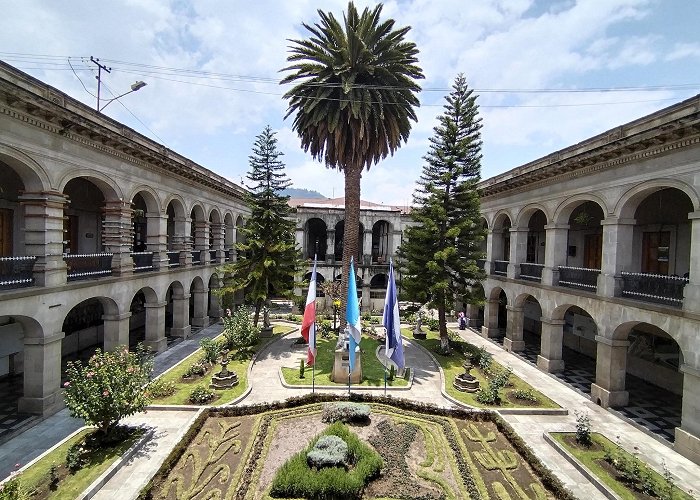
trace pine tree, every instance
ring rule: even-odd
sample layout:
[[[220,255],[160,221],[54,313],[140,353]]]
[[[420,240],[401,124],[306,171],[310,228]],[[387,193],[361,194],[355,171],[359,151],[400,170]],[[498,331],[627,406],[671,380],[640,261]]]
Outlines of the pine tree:
[[[441,347],[446,353],[449,349],[445,312],[450,309],[457,296],[471,298],[471,286],[486,277],[478,266],[476,260],[484,257],[479,245],[485,236],[480,224],[480,206],[476,185],[480,178],[481,145],[480,130],[482,126],[478,113],[477,98],[468,87],[465,77],[460,74],[456,79],[433,135],[413,200],[412,219],[416,224],[405,231],[403,243],[398,252],[402,273],[402,289],[408,299],[418,301],[438,310]]]
[[[221,295],[243,289],[247,301],[255,306],[254,324],[257,326],[260,311],[263,305],[268,306],[271,296],[287,297],[291,295],[300,258],[295,242],[295,222],[289,219],[290,209],[287,196],[282,196],[280,192],[290,186],[291,182],[284,172],[285,165],[279,158],[284,154],[278,150],[275,134],[268,125],[256,139],[249,162],[251,168],[246,177],[251,182],[250,191],[246,196],[246,202],[251,208],[251,214],[243,227],[239,229],[243,236],[243,242],[236,244],[238,258],[236,262],[222,266],[221,271],[226,274],[225,286],[217,292]]]

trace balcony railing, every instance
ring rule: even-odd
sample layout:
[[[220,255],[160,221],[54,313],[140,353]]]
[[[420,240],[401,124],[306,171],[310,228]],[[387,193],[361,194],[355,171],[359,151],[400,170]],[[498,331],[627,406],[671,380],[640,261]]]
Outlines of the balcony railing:
[[[507,274],[507,270],[509,262],[510,261],[494,260],[493,263],[493,269],[492,274],[506,276]]]
[[[211,263],[216,263],[217,261],[217,250],[209,250],[210,260]]]
[[[193,250],[195,251],[191,251],[192,261],[192,265],[197,265],[201,264],[201,251],[199,250]]]
[[[95,253],[93,254],[63,254],[63,257],[68,267],[67,277],[67,281],[73,281],[86,280],[99,277],[112,275],[112,253]]]
[[[586,290],[595,292],[597,288],[597,280],[601,271],[598,269],[593,269],[577,267],[559,266],[559,278],[558,285],[565,287]]]
[[[485,264],[486,260],[484,259],[477,259],[476,263],[478,268],[482,270],[482,272],[485,268]]]
[[[651,274],[622,272],[623,285],[621,294],[638,300],[663,304],[679,307],[681,307],[683,302],[683,291],[685,284],[689,282],[688,278]]]
[[[168,266],[169,268],[178,267],[180,266],[180,262],[179,258],[180,252],[178,251],[169,251],[167,252],[168,258]]]
[[[29,256],[16,256],[12,257],[0,257],[0,290],[6,290],[30,286],[33,284],[34,280],[32,270],[37,257]]]
[[[154,269],[153,262],[153,252],[134,252],[131,254],[134,264],[133,272],[144,272],[149,271]]]
[[[520,263],[520,273],[519,278],[524,280],[540,282],[542,277],[542,273],[544,266],[543,264],[529,263]]]

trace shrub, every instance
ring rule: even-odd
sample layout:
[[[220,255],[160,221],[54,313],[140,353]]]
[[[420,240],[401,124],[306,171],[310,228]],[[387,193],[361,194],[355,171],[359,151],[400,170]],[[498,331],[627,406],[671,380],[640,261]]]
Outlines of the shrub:
[[[198,376],[202,376],[206,374],[207,368],[202,362],[195,362],[189,366],[183,374],[181,378],[192,378]]]
[[[322,421],[327,423],[334,422],[350,422],[363,423],[368,421],[370,417],[370,409],[369,405],[350,402],[337,402],[324,404],[322,415]]]
[[[216,340],[208,338],[200,340],[200,347],[204,353],[203,357],[203,361],[211,364],[216,363],[219,356],[221,346]]]
[[[389,381],[393,381],[395,377],[396,370],[394,365],[392,364],[390,367],[389,371],[388,378]]]
[[[30,498],[30,493],[26,491],[21,482],[21,476],[17,474],[13,474],[9,480],[1,485],[0,486],[0,500],[26,500]]]
[[[293,456],[279,468],[273,479],[270,494],[275,497],[294,498],[329,499],[356,499],[360,497],[367,483],[373,478],[378,476],[383,463],[379,454],[366,445],[345,426],[339,422],[329,426],[321,435],[316,437],[305,450]],[[317,470],[310,468],[307,462],[307,455],[323,435],[331,435],[340,437],[348,446],[347,463],[352,466],[348,471],[341,467],[325,467]]]
[[[325,319],[318,324],[318,330],[321,338],[329,338],[333,334],[332,321]]]
[[[475,395],[475,399],[482,404],[493,405],[498,405],[502,402],[501,393],[501,389],[507,384],[513,369],[509,367],[507,369],[501,370],[494,374],[491,377],[486,388],[480,388]]]
[[[377,325],[381,323],[381,319],[378,317],[371,316],[369,322],[372,325]]]
[[[214,399],[215,395],[214,391],[203,386],[196,386],[191,392],[189,397],[189,401],[195,404],[205,404],[209,402]]]
[[[84,456],[86,451],[81,442],[72,445],[67,451],[66,456],[66,465],[70,472],[74,473],[81,469],[85,462]]]
[[[477,351],[475,362],[483,372],[487,374],[490,373],[493,362],[493,358],[492,354],[487,351],[484,347],[480,347]]]
[[[176,388],[174,382],[171,381],[167,382],[160,378],[155,380],[154,380],[149,384],[148,389],[149,396],[154,399],[158,399],[162,398],[167,397],[175,393]]]
[[[299,374],[299,378],[304,378],[305,376],[305,363],[303,359],[300,360]]]
[[[372,318],[371,313],[372,312],[363,312],[361,318],[362,320],[368,322],[370,322]]]
[[[516,399],[525,401],[536,402],[538,401],[538,399],[531,389],[518,389],[513,391],[513,395]]]
[[[86,424],[97,426],[103,436],[107,436],[122,418],[144,410],[149,403],[146,391],[153,365],[152,359],[142,345],[138,345],[136,352],[129,352],[127,347],[123,346],[112,352],[102,352],[99,348],[84,367],[80,361],[68,362],[66,371],[69,381],[65,383],[64,399],[72,417],[84,419]]]
[[[429,330],[434,331],[438,331],[440,327],[440,324],[438,319],[428,318],[426,321],[427,326]]]
[[[250,310],[246,307],[241,307],[231,316],[227,316],[223,318],[224,324],[224,340],[223,345],[224,349],[231,351],[240,351],[256,344],[259,340],[260,331],[253,323],[250,317]]]
[[[311,467],[318,469],[326,467],[344,467],[347,465],[348,451],[348,444],[341,438],[334,435],[326,435],[319,438],[315,445],[307,454],[307,464]]]
[[[591,428],[590,419],[587,412],[580,411],[574,411],[576,419],[576,442],[581,445],[586,447],[590,447],[592,443],[591,432]]]

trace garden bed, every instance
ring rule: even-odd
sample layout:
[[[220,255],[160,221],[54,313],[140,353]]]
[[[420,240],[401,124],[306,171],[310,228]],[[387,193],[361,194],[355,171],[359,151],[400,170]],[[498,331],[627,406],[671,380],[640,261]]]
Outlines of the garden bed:
[[[650,500],[658,498],[664,498],[676,500],[693,500],[693,497],[678,488],[674,485],[670,471],[666,471],[666,477],[658,473],[642,462],[635,456],[629,453],[599,433],[591,433],[592,444],[589,448],[576,442],[576,433],[570,433],[550,433],[551,438],[567,453],[573,456],[578,462],[577,466],[582,466],[602,484],[621,498],[625,500]]]
[[[361,360],[363,376],[363,382],[353,386],[364,386],[379,387],[384,385],[384,367],[376,355],[377,348],[384,342],[364,336],[361,341],[362,356]],[[333,336],[327,339],[321,338],[317,340],[317,354],[315,370],[315,384],[319,386],[347,385],[347,379],[337,383],[331,381],[330,377],[332,372],[335,356],[335,349],[337,338]],[[282,367],[282,373],[285,383],[292,385],[312,385],[312,367],[305,367],[304,378],[300,378],[300,368],[298,364],[294,367]],[[387,380],[387,387],[407,387],[408,381],[403,378],[395,377],[393,381]],[[307,348],[304,344],[304,354]]]
[[[425,331],[427,338],[423,340],[412,338],[412,331],[408,329],[402,329],[403,335],[421,345],[430,352],[440,365],[443,371],[444,377],[445,392],[451,397],[458,401],[473,407],[498,409],[503,408],[531,408],[546,409],[561,408],[556,403],[512,373],[508,383],[502,390],[503,395],[501,403],[497,405],[488,405],[480,403],[476,398],[476,393],[469,393],[456,390],[452,384],[456,376],[464,372],[463,365],[465,358],[464,353],[477,348],[462,340],[451,339],[450,344],[452,348],[450,355],[441,355],[439,332],[433,331]],[[488,377],[480,367],[474,366],[470,373],[480,381],[480,387],[485,388],[488,384]],[[493,360],[490,372],[496,372],[505,369]],[[520,394],[526,393],[531,399],[516,398],[516,392]]]
[[[348,432],[380,454],[382,462],[381,475],[367,475],[365,486],[357,493],[345,494],[341,498],[413,498],[434,499],[497,498],[504,500],[525,498],[570,500],[574,498],[538,460],[524,443],[500,417],[493,413],[442,409],[391,398],[374,398],[357,394],[353,400],[370,404],[371,412],[369,422],[347,425]],[[344,399],[334,395],[310,395],[280,403],[250,407],[211,408],[202,414],[141,494],[139,498],[189,498],[194,495],[205,498],[264,499],[269,497],[278,472],[286,462],[297,459],[331,424],[322,421],[323,402]],[[324,475],[313,468],[308,474],[319,474],[317,481],[324,481],[326,476],[342,477],[353,472],[352,464],[348,470],[340,468]],[[322,494],[305,494],[304,498],[322,498]],[[297,462],[295,468],[306,466]]]
[[[154,399],[152,405],[187,405],[192,404],[189,400],[191,392],[198,386],[208,388],[213,374],[221,370],[221,364],[205,365],[205,371],[203,375],[186,378],[182,378],[193,363],[197,362],[202,358],[203,352],[200,348],[156,379],[163,384],[174,384],[175,392],[170,396]],[[259,342],[248,351],[239,356],[232,354],[227,370],[237,372],[239,383],[230,389],[220,390],[215,391],[215,399],[210,400],[207,404],[224,404],[230,402],[243,394],[248,384],[247,376],[248,368],[253,355],[278,338],[293,331],[295,327],[275,325],[272,337],[261,338]]]

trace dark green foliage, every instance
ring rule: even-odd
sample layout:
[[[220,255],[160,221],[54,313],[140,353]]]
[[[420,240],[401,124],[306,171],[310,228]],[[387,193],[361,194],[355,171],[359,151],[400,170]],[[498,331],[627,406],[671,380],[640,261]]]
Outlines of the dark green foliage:
[[[189,402],[196,404],[205,404],[214,399],[215,395],[214,391],[203,386],[196,386],[191,392],[189,398]]]
[[[318,469],[326,467],[344,467],[347,465],[348,451],[347,443],[337,436],[333,435],[327,435],[319,438],[315,445],[307,454],[307,464],[311,467]]]
[[[435,127],[429,150],[424,158],[426,162],[415,192],[411,217],[416,224],[405,230],[402,244],[398,252],[402,274],[402,289],[406,299],[425,304],[438,310],[439,328],[443,349],[449,346],[446,325],[446,312],[458,297],[470,302],[472,285],[484,279],[484,273],[477,265],[477,260],[484,257],[480,244],[486,235],[481,224],[480,206],[476,185],[480,178],[481,145],[480,130],[482,126],[475,97],[462,74],[456,78],[452,91],[446,98],[445,112],[439,117],[439,125]]]
[[[299,378],[304,378],[305,374],[305,364],[304,359],[301,359],[300,361],[299,374]]]
[[[243,241],[236,244],[238,255],[238,261],[221,266],[220,273],[229,275],[224,286],[217,293],[221,295],[244,289],[247,300],[255,306],[254,326],[257,325],[259,313],[264,303],[268,306],[271,296],[284,297],[290,296],[294,286],[294,278],[300,261],[294,238],[295,222],[288,218],[291,210],[287,202],[289,197],[280,195],[280,192],[291,184],[284,171],[285,166],[279,159],[282,154],[277,148],[277,140],[273,131],[268,125],[257,138],[249,158],[251,170],[246,174],[251,183],[250,192],[246,193],[246,202],[251,208],[251,214],[240,231]]]
[[[258,343],[259,339],[260,331],[253,323],[250,318],[250,310],[245,307],[241,307],[234,312],[231,316],[225,316],[223,319],[224,327],[222,348],[229,351],[241,351]]]
[[[318,499],[356,499],[360,498],[365,485],[372,479],[378,475],[382,466],[382,459],[378,454],[365,444],[344,425],[340,423],[333,423],[322,434],[313,439],[309,446],[303,451],[295,455],[279,468],[273,480],[270,494],[274,497]],[[317,470],[309,467],[307,463],[307,456],[321,436],[337,436],[347,444],[347,462],[350,467],[348,471],[343,467],[327,467]]]
[[[476,394],[475,399],[482,404],[494,405],[498,405],[502,402],[501,391],[508,383],[509,378],[512,372],[512,368],[508,367],[509,368],[491,374],[487,387],[479,389]]]
[[[396,369],[394,365],[392,364],[390,367],[389,371],[388,378],[389,381],[393,381],[395,377],[396,371]]]
[[[517,389],[513,391],[513,395],[516,399],[533,402],[537,402],[538,400],[536,396],[531,389]]]
[[[68,450],[66,454],[66,465],[70,472],[73,473],[77,472],[85,463],[85,459],[84,456],[86,451],[84,447],[82,441],[71,446]]]
[[[588,447],[592,446],[591,427],[590,418],[587,412],[579,411],[574,412],[576,419],[576,439],[577,443],[583,446]]]
[[[203,360],[211,364],[216,362],[218,358],[220,351],[220,344],[216,340],[209,338],[205,338],[200,341],[200,347],[204,353]]]
[[[189,366],[183,374],[181,378],[191,378],[199,376],[203,376],[207,371],[207,367],[201,362],[195,362]]]
[[[369,405],[350,402],[337,402],[325,404],[323,408],[322,421],[329,423],[335,422],[354,423],[364,423],[369,421],[371,409]]]
[[[160,378],[159,378],[152,381],[148,386],[148,392],[151,398],[157,399],[167,397],[175,393],[176,388],[174,382],[165,382]]]

